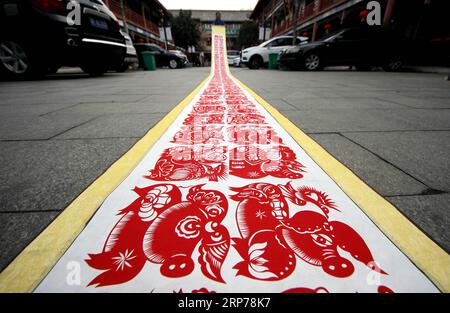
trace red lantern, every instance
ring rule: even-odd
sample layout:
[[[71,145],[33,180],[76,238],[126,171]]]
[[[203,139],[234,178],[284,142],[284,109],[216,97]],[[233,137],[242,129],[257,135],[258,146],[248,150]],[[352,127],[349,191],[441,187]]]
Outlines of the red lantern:
[[[305,37],[309,37],[308,31],[307,33],[306,31],[302,33],[302,36]]]
[[[362,10],[359,15],[360,17],[365,19],[367,16],[369,12],[366,10]]]
[[[330,31],[332,29],[332,25],[329,23],[328,23],[324,25],[324,29],[327,31]]]

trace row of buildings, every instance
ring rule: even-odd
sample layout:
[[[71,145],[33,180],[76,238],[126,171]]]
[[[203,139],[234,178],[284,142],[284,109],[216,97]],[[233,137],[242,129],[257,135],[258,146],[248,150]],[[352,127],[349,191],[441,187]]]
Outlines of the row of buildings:
[[[103,0],[103,1],[119,20],[120,25],[125,28],[125,24],[129,34],[133,41],[141,43],[144,42],[154,43],[163,47],[167,44],[170,48],[176,45],[170,40],[166,42],[161,25],[165,25],[170,18],[168,10],[157,0]]]
[[[270,37],[281,35],[292,35],[295,27],[296,33],[310,38],[310,40],[317,40],[328,32],[347,27],[359,26],[366,23],[366,17],[368,13],[366,8],[369,0],[259,0],[250,16],[250,18],[258,23],[260,27],[267,30],[264,34],[268,33]],[[423,64],[436,62],[450,64],[450,26],[449,21],[450,1],[446,0],[378,0],[381,10],[381,27],[385,27],[414,42],[415,48],[411,53],[416,60]]]
[[[176,47],[172,39],[164,33],[163,25],[170,26],[170,18],[179,14],[179,10],[168,10],[157,0],[102,0],[116,16],[123,27],[127,26],[128,32],[134,42],[146,42],[158,44],[163,47],[172,48]],[[221,11],[222,19],[226,22],[227,36],[227,46],[231,49],[240,49],[237,43],[237,39],[241,25],[244,21],[248,20],[252,11]],[[211,48],[211,29],[212,23],[215,17],[215,11],[207,10],[191,10],[192,18],[197,22],[199,30],[201,34],[201,40],[196,50],[210,52]],[[166,36],[168,40],[165,40]]]
[[[240,50],[241,48],[237,41],[242,23],[249,20],[252,11],[229,11],[225,10],[221,12],[221,19],[225,22],[227,39],[227,48],[230,50]],[[215,11],[207,10],[192,10],[192,19],[196,21],[201,34],[201,40],[198,47],[201,51],[210,52],[211,50],[211,29],[213,21],[215,18]],[[179,10],[169,10],[174,17],[179,14]]]
[[[368,0],[259,0],[250,17],[261,26],[271,30],[271,36],[292,34],[295,24],[297,32],[306,34],[313,40],[317,39],[327,31],[334,30],[344,27],[356,26],[365,23],[365,17],[368,12],[366,8]],[[381,8],[382,26],[389,27],[399,30],[408,38],[415,39],[425,35],[427,31],[431,31],[430,35],[448,35],[448,13],[450,8],[448,0],[377,0]]]
[[[237,40],[242,23],[249,20],[255,21],[260,26],[260,40],[263,41],[277,35],[290,35],[294,33],[294,27],[297,34],[308,37],[312,40],[322,37],[325,33],[347,27],[356,26],[366,22],[367,11],[366,7],[369,0],[259,0],[252,11],[221,11],[222,18],[225,22],[227,34],[227,47],[231,50],[238,50],[242,48],[238,45]],[[450,39],[450,29],[448,21],[448,12],[450,12],[450,1],[446,0],[377,0],[381,7],[382,26],[390,28],[419,43],[415,53],[419,55],[430,55],[435,59],[447,58],[444,54],[449,51]],[[168,10],[157,0],[103,0],[116,15],[124,26],[125,19],[131,37],[136,42],[151,42],[170,48],[176,47],[172,40],[166,41],[162,33],[162,25],[168,25],[171,16],[176,16],[180,10]],[[211,41],[210,36],[211,26],[215,17],[215,11],[205,10],[192,10],[192,17],[198,24],[202,36],[197,51],[202,51],[208,54],[211,49]]]

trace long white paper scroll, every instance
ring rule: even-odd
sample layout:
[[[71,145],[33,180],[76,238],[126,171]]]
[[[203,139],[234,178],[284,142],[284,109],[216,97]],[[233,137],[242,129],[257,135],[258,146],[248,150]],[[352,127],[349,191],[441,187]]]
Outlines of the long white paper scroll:
[[[226,59],[225,35],[222,27],[213,27],[213,62],[210,79],[131,173],[104,202],[81,233],[37,288],[37,292],[309,292],[438,292],[437,288],[377,227],[363,212],[305,152],[258,102],[236,82],[229,72]]]

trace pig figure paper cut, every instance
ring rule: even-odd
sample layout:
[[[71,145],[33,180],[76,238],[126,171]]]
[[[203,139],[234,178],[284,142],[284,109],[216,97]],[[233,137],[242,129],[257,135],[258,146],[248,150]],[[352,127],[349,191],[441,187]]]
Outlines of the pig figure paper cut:
[[[283,146],[277,146],[265,149],[252,145],[237,147],[230,151],[230,155],[229,166],[230,174],[238,177],[250,179],[257,179],[269,176],[280,178],[284,178],[295,179],[302,178],[305,171],[304,166],[296,160],[296,155],[289,147]]]
[[[191,256],[196,246],[200,242],[199,251],[200,255],[198,259],[203,275],[215,281],[224,283],[221,273],[221,268],[230,247],[230,237],[227,229],[221,223],[227,212],[228,208],[227,198],[220,192],[213,190],[203,190],[201,184],[190,188],[186,201],[174,205],[159,215],[146,231],[143,244],[145,256],[152,263],[161,264],[161,274],[168,277],[180,277],[188,275],[193,271],[195,264]]]
[[[151,180],[160,181],[176,181],[197,180],[205,177],[211,181],[217,181],[226,177],[226,167],[225,163],[226,157],[226,147],[188,146],[179,146],[171,148],[165,150],[157,161],[154,167],[146,177]]]
[[[347,277],[353,274],[354,266],[352,262],[339,254],[338,247],[343,250],[349,252],[355,260],[361,262],[371,269],[382,274],[386,274],[375,262],[371,252],[363,239],[353,228],[342,222],[329,220],[328,215],[331,210],[338,210],[336,206],[324,192],[308,187],[301,187],[295,190],[290,183],[278,186],[266,183],[255,183],[240,188],[232,187],[231,190],[238,193],[231,196],[232,200],[239,202],[236,212],[236,219],[241,238],[232,238],[235,247],[243,260],[233,267],[238,270],[237,274],[260,280],[281,280],[292,274],[296,265],[295,255],[303,261],[315,266],[321,267],[324,272],[335,277]],[[296,205],[304,208],[291,216],[289,205]],[[306,204],[312,205],[312,209],[308,209]],[[292,203],[288,204],[287,199]]]
[[[110,233],[106,241],[102,252],[98,254],[90,254],[86,261],[89,267],[105,271],[93,279],[89,284],[98,287],[125,283],[138,275],[147,261],[160,265],[160,271],[163,276],[174,278],[189,275],[195,267],[195,263],[191,256],[196,246],[200,243],[198,250],[199,254],[198,263],[203,274],[210,279],[219,282],[224,283],[221,273],[221,268],[230,248],[230,237],[227,229],[221,223],[228,210],[228,203],[226,197],[218,191],[201,189],[203,185],[197,185],[190,188],[186,200],[182,201],[181,191],[175,185],[167,184],[160,184],[144,188],[138,188],[134,190],[140,197],[127,207],[118,213],[122,216]]]

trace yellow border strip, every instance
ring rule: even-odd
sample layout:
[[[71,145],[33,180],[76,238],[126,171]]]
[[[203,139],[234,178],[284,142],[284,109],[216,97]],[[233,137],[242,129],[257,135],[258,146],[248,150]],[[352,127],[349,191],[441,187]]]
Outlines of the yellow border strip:
[[[398,211],[399,210],[377,193],[349,169],[341,163],[276,109],[230,73],[231,77],[255,98],[295,140],[306,152],[339,186],[369,217],[401,251],[407,255],[412,262],[428,276],[442,292],[450,292],[450,256],[440,247]]]
[[[149,150],[178,116],[210,78],[211,74],[202,81],[192,92],[175,107],[159,122],[151,129],[127,152],[90,185],[37,237],[0,273],[0,292],[31,292],[43,279],[80,233],[101,204],[138,164]]]
[[[209,79],[214,71],[211,71],[210,75],[156,125],[124,155],[82,193],[27,247],[15,259],[0,275],[0,292],[30,292],[36,287],[83,229],[89,220],[107,196],[125,179],[147,152],[166,130]],[[337,160],[278,111],[249,88],[233,76],[228,69],[229,75],[255,98],[297,142],[310,156],[401,250],[444,292],[450,292],[450,256],[401,214],[396,208],[367,185],[350,170]],[[213,33],[224,34],[224,27],[214,26]]]

